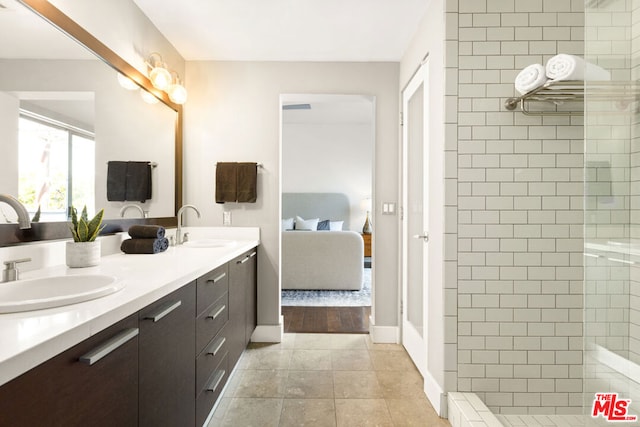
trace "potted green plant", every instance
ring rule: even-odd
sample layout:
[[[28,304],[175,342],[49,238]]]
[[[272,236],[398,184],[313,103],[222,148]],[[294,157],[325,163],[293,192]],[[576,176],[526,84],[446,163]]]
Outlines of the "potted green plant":
[[[104,209],[101,210],[89,221],[86,205],[82,211],[79,218],[76,208],[71,207],[71,225],[70,229],[74,240],[66,243],[66,264],[70,267],[87,267],[97,265],[100,260],[100,242],[95,240],[104,227],[102,224],[104,213]]]

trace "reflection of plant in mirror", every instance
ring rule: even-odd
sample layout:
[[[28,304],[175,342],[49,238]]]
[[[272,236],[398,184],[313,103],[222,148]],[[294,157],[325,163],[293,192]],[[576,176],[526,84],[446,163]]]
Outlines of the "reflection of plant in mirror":
[[[75,242],[93,242],[104,227],[102,224],[104,213],[104,209],[100,210],[90,221],[88,218],[87,209],[85,204],[79,219],[78,217],[76,208],[72,206],[71,209],[71,217],[72,227],[70,228]]]
[[[38,208],[36,212],[31,220],[32,224],[34,222],[38,222],[40,221],[41,211],[41,207],[42,206],[38,205]]]

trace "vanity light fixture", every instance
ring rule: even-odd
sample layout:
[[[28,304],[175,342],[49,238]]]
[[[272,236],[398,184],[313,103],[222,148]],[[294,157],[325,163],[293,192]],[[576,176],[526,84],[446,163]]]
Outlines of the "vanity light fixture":
[[[180,105],[185,103],[187,99],[187,90],[182,84],[177,72],[173,71],[171,72],[172,78],[172,82],[167,89],[167,93],[171,101],[175,103]]]
[[[139,87],[137,83],[136,83],[128,77],[118,72],[117,74],[117,78],[120,85],[124,88],[131,91],[139,89]]]
[[[159,53],[153,52],[149,57],[147,64],[150,67],[149,78],[155,88],[162,90],[167,89],[172,82],[172,76],[162,58]]]
[[[140,94],[145,103],[151,104],[155,104],[159,102],[159,99],[153,94],[147,91],[142,88],[140,88]]]

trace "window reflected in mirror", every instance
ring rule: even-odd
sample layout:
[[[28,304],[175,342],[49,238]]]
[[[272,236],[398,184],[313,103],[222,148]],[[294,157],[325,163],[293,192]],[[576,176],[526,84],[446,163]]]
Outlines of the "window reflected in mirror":
[[[26,207],[32,218],[40,211],[39,221],[66,221],[71,206],[81,207],[86,206],[90,214],[95,212],[95,142],[93,133],[42,116],[36,117],[22,110],[19,121],[19,199]]]

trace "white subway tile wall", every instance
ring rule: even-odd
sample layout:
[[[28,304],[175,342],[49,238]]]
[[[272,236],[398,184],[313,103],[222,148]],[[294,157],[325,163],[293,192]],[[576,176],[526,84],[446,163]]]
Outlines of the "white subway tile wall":
[[[448,161],[445,186],[447,194],[457,194],[447,200],[447,218],[457,218],[457,227],[447,224],[446,255],[446,288],[452,290],[446,311],[448,320],[457,322],[457,339],[449,336],[447,352],[457,351],[457,373],[452,368],[447,378],[456,384],[451,390],[475,393],[492,411],[507,414],[572,414],[581,412],[583,327],[582,319],[583,293],[583,128],[581,118],[559,117],[531,117],[504,109],[504,100],[515,95],[514,78],[522,68],[533,63],[544,63],[557,53],[584,55],[584,1],[562,0],[447,0],[447,56],[446,60],[447,106],[457,105],[457,114],[447,114],[446,148]]]

